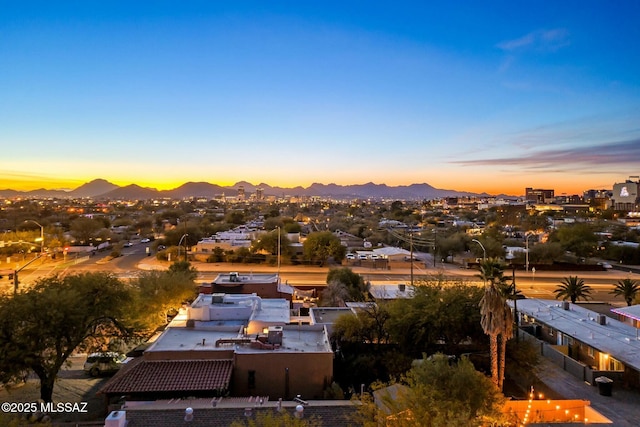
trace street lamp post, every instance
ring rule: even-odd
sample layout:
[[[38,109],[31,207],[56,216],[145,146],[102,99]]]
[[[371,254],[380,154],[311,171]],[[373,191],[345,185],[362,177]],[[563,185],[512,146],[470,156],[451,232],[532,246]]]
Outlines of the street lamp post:
[[[178,244],[178,260],[180,255],[180,253],[179,255],[181,245],[186,236],[187,238],[188,236],[188,234],[183,234]],[[187,243],[185,239],[185,262],[189,261],[188,260],[187,255]]]
[[[44,228],[41,224],[34,220],[26,220],[23,222],[32,222],[40,227],[41,231],[40,237],[41,249],[40,253],[41,257],[44,255]]]
[[[525,246],[526,244],[525,255],[526,259],[525,264],[525,271],[529,272],[529,245],[528,240],[530,236],[531,238],[532,233],[527,233],[525,236]]]
[[[280,268],[281,256],[281,230],[280,226],[277,226],[278,237],[277,242],[277,267],[278,281],[279,279]]]
[[[476,239],[472,239],[472,242],[475,242],[479,244],[483,251],[483,261],[486,261],[487,257],[486,256],[486,250],[482,243],[478,240]]]

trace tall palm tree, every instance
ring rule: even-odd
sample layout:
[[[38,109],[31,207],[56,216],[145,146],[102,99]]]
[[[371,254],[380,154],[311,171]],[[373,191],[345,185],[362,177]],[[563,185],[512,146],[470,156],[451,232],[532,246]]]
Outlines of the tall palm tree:
[[[631,306],[636,297],[640,291],[640,284],[636,281],[628,278],[618,281],[614,289],[610,293],[618,296],[622,296],[625,300],[628,306]]]
[[[583,279],[582,279],[577,276],[570,276],[564,278],[562,282],[554,292],[556,295],[556,299],[562,298],[564,301],[568,298],[574,303],[581,298],[585,300],[591,299],[591,287],[585,284]]]
[[[480,302],[481,316],[481,326],[490,339],[490,346],[492,381],[501,390],[504,378],[506,343],[513,333],[513,321],[510,308],[506,302],[506,280],[503,275],[504,271],[502,264],[494,258],[481,262],[480,276],[485,282],[485,292]]]

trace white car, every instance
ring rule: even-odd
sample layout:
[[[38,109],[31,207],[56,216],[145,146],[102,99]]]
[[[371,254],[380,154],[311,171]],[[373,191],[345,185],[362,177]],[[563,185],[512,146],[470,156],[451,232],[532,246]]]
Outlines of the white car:
[[[150,241],[150,239],[148,238],[144,238],[139,241],[142,243],[149,243]]]
[[[346,255],[346,259],[351,260],[355,260],[355,255],[353,253],[349,253]]]
[[[126,359],[126,355],[115,352],[100,352],[90,354],[85,362],[83,367],[85,372],[89,373],[93,377],[95,377],[107,374],[112,374],[116,372],[121,368],[123,363]]]

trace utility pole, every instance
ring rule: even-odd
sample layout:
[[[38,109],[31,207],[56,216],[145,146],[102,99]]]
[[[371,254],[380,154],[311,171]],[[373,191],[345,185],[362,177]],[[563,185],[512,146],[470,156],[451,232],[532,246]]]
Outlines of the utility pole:
[[[278,281],[279,279],[280,268],[281,254],[281,230],[280,226],[277,226],[278,237],[277,242],[277,267]]]
[[[412,288],[414,284],[414,268],[413,263],[414,265],[413,245],[413,229],[411,229],[410,232],[410,275],[411,281],[410,281]]]

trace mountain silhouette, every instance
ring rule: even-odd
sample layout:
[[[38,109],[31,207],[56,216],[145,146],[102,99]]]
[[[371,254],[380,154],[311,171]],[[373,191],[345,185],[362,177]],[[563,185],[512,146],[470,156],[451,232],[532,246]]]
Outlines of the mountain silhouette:
[[[42,198],[90,198],[108,200],[145,200],[159,198],[183,199],[188,198],[214,198],[222,196],[237,196],[239,187],[243,187],[247,197],[255,192],[257,188],[261,188],[266,196],[290,196],[294,197],[309,196],[343,198],[361,198],[414,200],[466,196],[487,196],[486,192],[481,194],[447,189],[438,189],[426,183],[396,186],[391,186],[369,182],[364,184],[346,185],[314,183],[306,188],[299,186],[291,188],[279,187],[273,187],[265,183],[255,185],[245,181],[239,182],[231,186],[221,186],[205,182],[188,182],[174,189],[168,190],[160,190],[144,187],[134,184],[121,187],[104,179],[95,179],[71,191],[42,189],[23,192],[10,189],[0,190],[0,197],[7,198],[21,197]]]

